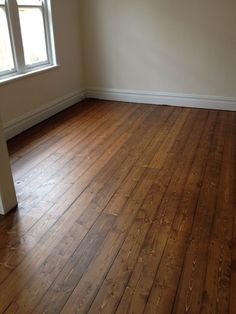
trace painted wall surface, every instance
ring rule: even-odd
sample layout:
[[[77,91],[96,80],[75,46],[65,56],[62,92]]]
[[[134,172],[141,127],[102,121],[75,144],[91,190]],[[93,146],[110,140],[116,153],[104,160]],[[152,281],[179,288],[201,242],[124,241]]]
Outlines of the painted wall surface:
[[[3,132],[1,117],[0,115],[0,215],[6,214],[8,212],[12,209],[17,205],[17,203],[14,185],[11,171],[10,166],[9,158],[6,144]]]
[[[117,1],[105,0],[82,0],[80,9],[82,26],[83,42],[85,61],[85,72],[86,86],[90,88],[103,88],[167,92],[230,97],[236,97],[236,25],[235,20],[236,0],[178,0],[121,0]]]
[[[45,72],[19,80],[10,82],[8,84],[0,86],[0,108],[4,124],[20,116],[28,113],[57,99],[75,92],[83,87],[83,75],[81,57],[80,28],[79,9],[78,0],[72,0],[68,1],[60,0],[52,0],[52,8],[54,23],[55,40],[58,62],[60,66],[58,69],[52,70]]]

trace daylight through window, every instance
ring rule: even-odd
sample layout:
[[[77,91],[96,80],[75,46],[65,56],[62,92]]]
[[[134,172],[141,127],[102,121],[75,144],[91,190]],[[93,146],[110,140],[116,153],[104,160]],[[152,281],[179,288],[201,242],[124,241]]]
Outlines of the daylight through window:
[[[49,0],[0,0],[0,78],[10,77],[19,74],[26,73],[39,68],[43,68],[55,64],[55,57],[53,37],[50,4]]]

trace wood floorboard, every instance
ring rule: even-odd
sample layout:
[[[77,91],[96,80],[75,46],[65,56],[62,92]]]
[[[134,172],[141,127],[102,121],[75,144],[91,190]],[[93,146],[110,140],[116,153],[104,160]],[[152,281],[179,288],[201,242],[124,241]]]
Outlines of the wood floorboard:
[[[66,192],[64,196],[56,202],[48,212],[40,219],[39,219],[38,223],[33,225],[33,226],[23,239],[23,243],[27,245],[28,249],[35,244],[33,240],[37,241],[41,238],[40,235],[44,235],[45,232],[54,224],[55,220],[60,218],[60,216],[78,197],[80,193],[78,192],[81,191],[81,193],[86,186],[86,184],[90,183],[89,179],[94,177],[94,170],[97,171],[97,164],[89,169],[90,175],[88,173],[83,176],[84,181],[83,183],[81,179],[76,185]],[[98,183],[94,182],[91,187],[87,189],[82,197],[82,202],[85,202],[87,196],[92,197],[92,191],[93,185],[99,186]],[[12,265],[11,259],[15,264],[16,259],[15,258],[15,250],[12,252],[10,248],[9,251],[10,257],[9,255],[6,263]],[[119,149],[118,140],[115,144],[115,149]],[[127,139],[127,136],[121,138],[122,142],[121,143]],[[14,230],[11,230],[13,238],[15,234]],[[108,160],[112,155],[107,154]],[[62,183],[62,187],[65,185]],[[103,164],[105,162],[102,160]],[[94,194],[96,191],[94,189]],[[16,234],[19,236],[19,233]],[[21,241],[19,244],[21,245]]]
[[[21,215],[29,210],[26,209],[30,208],[30,217],[32,217],[33,212],[32,207],[34,208],[36,203],[35,211],[38,215],[38,203],[43,201],[46,208],[47,209],[45,202],[50,191],[50,204],[53,200],[58,198],[58,195],[64,193],[66,185],[64,178],[66,175],[72,172],[70,181],[68,183],[68,187],[70,186],[72,181],[75,181],[75,172],[72,170],[76,168],[77,173],[81,174],[98,158],[98,154],[104,153],[105,149],[126,129],[124,128],[113,129],[114,123],[112,120],[113,126],[111,129],[112,133],[110,130],[101,136],[99,132],[98,133],[99,141],[104,141],[97,143],[95,138],[91,136],[92,140],[90,147],[88,141],[83,140],[86,150],[79,146],[78,155],[76,151],[74,155],[66,149],[66,153],[51,165],[48,165],[48,160],[44,160],[43,165],[39,165],[40,171],[36,176],[32,174],[28,174],[28,183],[30,183],[29,193],[28,194],[26,186],[22,197],[27,199],[23,202],[20,202],[19,198],[21,197],[21,187],[17,183],[18,200],[21,210]],[[141,113],[135,112],[131,117],[127,114],[121,120],[122,122],[126,122],[127,127]],[[59,175],[64,182],[58,187]],[[27,176],[21,180],[24,184],[27,178]],[[76,148],[78,145],[79,139],[76,143]],[[46,171],[41,170],[45,166]],[[31,193],[33,187],[34,191],[34,194]],[[44,184],[40,183],[43,179]],[[32,172],[36,171],[34,168]],[[108,139],[108,135],[111,135]],[[68,181],[68,175],[66,179]],[[90,136],[89,141],[91,142]],[[129,121],[125,120],[129,119]],[[41,209],[40,213],[42,213]]]
[[[236,173],[236,114],[232,112],[122,103],[96,100],[91,99],[74,106],[30,129],[9,141],[8,145],[19,204],[18,208],[5,217],[0,217],[0,313],[121,313],[164,313],[236,313],[235,295],[236,291],[236,195],[235,191]]]
[[[171,228],[172,222],[174,218],[182,192],[186,177],[199,142],[206,117],[205,111],[203,114],[196,119],[193,126],[193,121],[189,120],[188,130],[193,129],[194,131],[187,137],[184,148],[181,152],[182,157],[176,165],[167,188],[159,204],[156,204],[158,209],[153,222],[146,237],[136,265],[131,277],[128,283],[117,310],[118,313],[129,311],[135,313],[143,312],[152,286],[156,271],[163,253]],[[193,145],[189,146],[190,142]]]
[[[187,246],[188,246],[194,218],[197,201],[199,196],[200,186],[202,182],[205,170],[205,165],[209,152],[212,136],[215,129],[216,116],[216,112],[211,112],[208,119],[201,142],[200,142],[192,164],[191,169],[187,176],[186,182],[184,188],[174,219],[167,243],[160,262],[158,266],[150,293],[148,299],[145,310],[146,314],[152,311],[161,312],[165,311],[167,312],[171,312],[172,305],[171,300],[174,300]]]
[[[57,134],[61,130],[66,129],[70,125],[69,123],[73,122],[76,118],[77,114],[79,114],[81,119],[85,115],[94,110],[94,105],[87,106],[83,106],[83,102],[81,102],[80,106],[76,105],[71,107],[65,111],[59,113],[53,117],[53,122],[50,118],[40,123],[33,128],[27,130],[9,141],[8,146],[9,151],[11,155],[11,159],[12,163],[23,155],[30,151],[31,151],[43,143],[50,139],[53,134]],[[40,138],[39,140],[38,133],[40,131]],[[96,107],[100,107],[99,102]]]
[[[76,143],[72,140],[67,138],[67,142],[63,141],[60,147],[51,147],[51,154],[43,160],[43,166],[41,162],[33,168],[17,182],[18,192],[22,186],[24,193],[20,200],[23,201],[29,197],[32,185],[33,184],[35,190],[40,186],[40,181],[47,182],[49,181],[52,185],[55,175],[65,176],[68,172],[72,171],[74,165],[83,164],[83,171],[85,167],[84,164],[90,155],[95,156],[95,150],[101,147],[101,143],[105,141],[109,144],[110,139],[110,135],[117,136],[118,133],[116,131],[121,123],[128,118],[130,118],[129,113],[122,111],[119,116],[121,121],[118,122],[111,119],[111,115],[107,116],[105,120],[97,121],[92,125],[96,125],[88,131],[87,125],[85,130],[80,130],[72,137],[76,138]],[[25,184],[31,184],[27,195],[25,188]],[[43,191],[39,191],[39,195],[41,195]],[[91,157],[87,162],[91,162]],[[74,181],[74,176],[70,179]],[[47,183],[46,187],[48,187]]]
[[[208,157],[206,171],[204,180],[202,184],[197,206],[193,228],[191,235],[191,241],[187,251],[179,286],[177,291],[177,295],[174,306],[174,312],[179,313],[185,311],[197,313],[201,310],[201,302],[204,297],[204,283],[206,272],[207,262],[207,258],[210,244],[209,239],[215,215],[216,203],[220,174],[220,170],[222,163],[222,159],[226,132],[225,123],[225,114],[223,113],[219,119],[218,126],[214,133],[211,150]]]

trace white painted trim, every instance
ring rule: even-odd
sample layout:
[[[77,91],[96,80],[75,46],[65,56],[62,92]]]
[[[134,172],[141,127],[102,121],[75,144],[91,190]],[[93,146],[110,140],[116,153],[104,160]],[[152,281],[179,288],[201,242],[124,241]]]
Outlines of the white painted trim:
[[[33,126],[54,115],[59,112],[79,102],[85,98],[85,93],[83,89],[78,91],[70,94],[64,97],[59,98],[28,113],[22,115],[4,124],[4,130],[5,136],[7,140],[11,138]]]
[[[0,118],[0,166],[1,164],[0,171],[0,215],[4,215],[6,214],[11,210],[16,207],[17,203],[16,195],[14,185],[11,169],[9,159],[9,157],[3,131],[1,117]]]
[[[29,71],[25,73],[19,74],[18,72],[14,72],[7,77],[3,78],[0,78],[0,86],[9,84],[14,81],[25,79],[30,77],[45,73],[46,72],[58,69],[59,67],[60,69],[60,65],[56,64],[54,65],[49,65],[45,66],[32,70],[32,69]]]
[[[93,98],[107,100],[128,102],[148,104],[165,105],[179,106],[196,108],[226,110],[236,111],[236,98],[217,96],[207,96],[191,94],[168,93],[158,92],[138,91],[114,89],[98,89],[90,88],[85,90],[83,89],[51,102],[35,110],[20,116],[4,124],[4,131],[6,139],[9,139],[13,137],[27,129],[65,109],[77,103],[86,98]]]
[[[86,98],[94,98],[106,100],[120,101],[129,102],[149,104],[165,105],[178,106],[199,108],[225,110],[236,111],[236,98],[225,97],[219,96],[212,96],[189,94],[172,93],[158,92],[142,91],[132,90],[110,89],[100,89],[88,88],[85,92]]]

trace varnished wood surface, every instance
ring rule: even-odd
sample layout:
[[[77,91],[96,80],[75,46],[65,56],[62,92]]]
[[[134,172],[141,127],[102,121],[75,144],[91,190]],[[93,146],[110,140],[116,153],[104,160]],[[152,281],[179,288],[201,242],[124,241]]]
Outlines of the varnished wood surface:
[[[236,196],[235,188],[236,166],[236,112],[228,112],[86,100],[27,131],[9,142],[9,149],[19,205],[19,209],[0,219],[0,313],[135,313],[181,313],[236,313]]]

